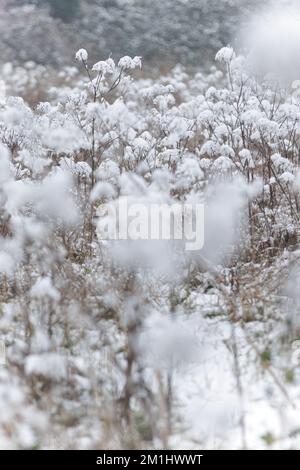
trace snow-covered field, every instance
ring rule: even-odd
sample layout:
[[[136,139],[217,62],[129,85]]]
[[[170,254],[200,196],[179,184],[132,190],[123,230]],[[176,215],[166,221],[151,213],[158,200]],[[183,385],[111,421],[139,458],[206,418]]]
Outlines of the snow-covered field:
[[[0,71],[0,122],[0,449],[186,448],[221,449],[263,448],[290,449],[299,448],[300,417],[299,400],[300,325],[299,320],[299,206],[300,82],[287,73],[263,76],[261,63],[236,54],[230,46],[220,49],[209,73],[189,72],[179,65],[160,78],[141,76],[142,58],[125,56],[116,62],[111,58],[93,63],[85,49],[76,52],[76,66],[62,68],[60,72],[30,63],[23,66],[4,65]],[[182,240],[103,240],[104,225],[110,221],[105,208],[126,199],[129,205],[143,205],[204,204],[204,248],[189,252]],[[270,59],[269,68],[279,65]]]

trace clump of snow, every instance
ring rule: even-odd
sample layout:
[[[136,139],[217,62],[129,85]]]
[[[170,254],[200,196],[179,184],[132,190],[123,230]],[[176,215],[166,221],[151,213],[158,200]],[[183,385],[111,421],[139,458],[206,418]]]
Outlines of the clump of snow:
[[[58,354],[54,353],[46,353],[42,354],[36,355],[31,355],[26,358],[25,367],[25,371],[27,375],[35,375],[43,377],[54,380],[59,380],[65,378],[67,373],[67,361]]]
[[[86,62],[88,59],[88,54],[86,50],[84,49],[79,49],[76,54],[76,60]]]
[[[114,188],[110,183],[106,182],[98,182],[93,189],[91,193],[91,201],[95,201],[98,199],[113,199],[116,194],[116,192]]]
[[[223,63],[228,64],[235,58],[235,53],[232,47],[224,47],[220,49],[216,55],[216,61]]]
[[[108,60],[104,61],[100,61],[94,64],[92,68],[92,70],[99,73],[100,74],[113,74],[115,70],[115,61],[114,63],[113,59],[109,58]]]
[[[141,59],[142,58],[137,56],[133,58],[132,58],[128,56],[124,56],[119,60],[118,65],[121,69],[128,70],[132,69],[141,68],[142,64]]]
[[[252,73],[250,58],[236,57],[232,48],[223,48],[217,55],[218,64],[208,72],[191,72],[179,66],[162,77],[131,79],[130,72],[141,65],[140,58],[123,57],[119,62],[101,60],[90,67],[85,49],[76,53],[82,68],[64,68],[54,79],[46,67],[8,65],[2,69],[9,90],[35,101],[33,90],[50,89],[48,101],[32,107],[24,99],[8,96],[0,107],[0,296],[0,340],[5,344],[6,362],[0,369],[0,448],[56,447],[71,448],[108,446],[126,448],[130,445],[155,448],[194,447],[201,441],[205,447],[236,448],[299,447],[297,402],[299,393],[299,249],[299,166],[300,112],[298,88],[283,87],[271,77],[258,77]],[[161,233],[148,240],[152,224],[149,210],[159,203],[165,209],[159,217],[165,223],[171,206],[204,204],[204,217],[193,229],[204,229],[204,247],[188,253],[182,240]],[[106,227],[112,220],[120,226],[125,213],[128,217],[122,237],[108,241],[103,235]],[[126,202],[129,212],[110,213]],[[170,221],[184,227],[186,220]],[[149,225],[141,223],[145,214]]]
[[[60,299],[60,295],[59,291],[55,288],[50,277],[44,277],[39,279],[38,279],[33,287],[32,286],[31,292],[31,296],[37,298],[48,298],[54,301],[58,301]]]

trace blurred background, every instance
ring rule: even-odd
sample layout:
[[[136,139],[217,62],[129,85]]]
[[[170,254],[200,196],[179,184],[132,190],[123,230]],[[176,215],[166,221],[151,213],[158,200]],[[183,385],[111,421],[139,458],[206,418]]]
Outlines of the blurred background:
[[[125,55],[142,55],[145,68],[157,67],[161,69],[171,67],[176,63],[206,67],[211,64],[218,49],[227,44],[234,44],[243,23],[261,2],[257,0],[103,0],[0,0],[0,65],[7,62],[20,63],[32,61],[38,64],[59,67],[63,65],[71,65],[74,61],[74,51],[81,47],[88,49],[92,60],[107,58],[110,54],[116,58]]]

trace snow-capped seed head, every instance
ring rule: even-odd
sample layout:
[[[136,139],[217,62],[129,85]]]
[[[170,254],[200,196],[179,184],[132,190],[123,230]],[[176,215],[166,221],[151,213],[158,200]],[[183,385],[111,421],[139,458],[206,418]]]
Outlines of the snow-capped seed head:
[[[215,58],[217,62],[228,64],[235,58],[235,54],[234,50],[230,47],[222,47],[218,52]]]
[[[88,59],[88,54],[86,50],[84,49],[79,49],[76,54],[76,60],[86,62]]]
[[[296,80],[292,82],[292,89],[294,90],[298,90],[300,87],[300,80]]]
[[[92,70],[101,73],[105,73],[107,69],[107,65],[105,61],[99,61],[93,65]]]
[[[142,66],[141,57],[135,56],[137,57],[132,58],[128,56],[125,56],[121,58],[118,63],[118,66],[123,69],[130,69],[141,68]]]
[[[287,185],[295,183],[295,176],[291,173],[288,171],[287,171],[282,174],[281,174],[279,178],[281,182],[287,184]]]

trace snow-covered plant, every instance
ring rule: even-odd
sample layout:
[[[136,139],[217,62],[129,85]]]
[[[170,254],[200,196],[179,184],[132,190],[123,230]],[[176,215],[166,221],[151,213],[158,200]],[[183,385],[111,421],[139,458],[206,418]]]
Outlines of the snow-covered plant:
[[[200,445],[229,447],[298,445],[298,416],[292,421],[289,415],[299,392],[295,350],[299,334],[298,303],[299,175],[300,104],[297,83],[288,88],[268,77],[258,79],[252,74],[249,59],[238,55],[228,46],[217,53],[217,66],[207,74],[198,72],[192,75],[179,66],[160,79],[133,77],[141,66],[140,56],[93,61],[93,54],[81,48],[76,54],[76,67],[64,68],[56,78],[51,75],[44,101],[31,105],[28,101],[36,82],[43,83],[48,71],[8,66],[2,70],[7,93],[0,105],[0,339],[6,346],[6,364],[0,374],[0,401],[5,413],[0,418],[0,448],[106,448],[162,448]],[[104,240],[102,231],[108,221],[107,204],[116,207],[125,199],[130,207],[140,203],[146,209],[158,203],[168,207],[178,204],[204,204],[205,241],[203,250],[187,253],[181,240]],[[257,409],[267,411],[269,418],[262,424]],[[277,421],[278,413],[286,420],[282,429]],[[20,426],[10,426],[17,418]]]

